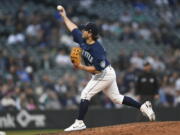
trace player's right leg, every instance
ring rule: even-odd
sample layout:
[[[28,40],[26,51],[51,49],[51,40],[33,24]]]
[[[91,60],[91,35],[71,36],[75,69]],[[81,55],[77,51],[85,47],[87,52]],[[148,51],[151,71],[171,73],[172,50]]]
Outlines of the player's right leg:
[[[147,101],[143,104],[140,103],[136,101],[130,97],[125,96],[120,94],[118,88],[116,80],[116,76],[114,71],[114,74],[112,71],[112,75],[114,75],[113,81],[111,85],[102,91],[106,94],[104,95],[106,95],[115,103],[120,104],[124,104],[129,106],[134,107],[140,110],[144,115],[148,117],[150,121],[154,121],[155,119],[155,114],[152,108],[152,106],[150,102],[151,101]]]
[[[150,121],[154,121],[155,119],[155,114],[152,108],[151,102],[149,101],[147,101],[143,104],[141,104],[133,99],[129,97],[121,95],[119,92],[116,82],[114,81],[111,86],[103,91],[105,94],[106,95],[115,103],[118,104],[124,104],[129,106],[134,107],[140,110],[143,114],[144,115],[149,118]]]

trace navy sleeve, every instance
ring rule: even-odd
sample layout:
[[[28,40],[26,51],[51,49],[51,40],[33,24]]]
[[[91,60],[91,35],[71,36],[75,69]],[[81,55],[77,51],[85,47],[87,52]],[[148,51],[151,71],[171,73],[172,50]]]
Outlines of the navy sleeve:
[[[82,37],[82,32],[78,29],[74,29],[72,32],[73,38],[76,43],[82,44],[84,41],[84,39]]]
[[[99,59],[95,59],[93,62],[94,67],[95,65],[96,70],[100,71],[104,70],[106,66],[106,62],[105,59],[101,58],[97,58]]]
[[[78,29],[74,29],[72,32],[73,37],[75,42],[78,43],[81,48],[85,50],[88,48],[88,44],[87,46],[84,42],[84,39],[82,37],[82,32]]]

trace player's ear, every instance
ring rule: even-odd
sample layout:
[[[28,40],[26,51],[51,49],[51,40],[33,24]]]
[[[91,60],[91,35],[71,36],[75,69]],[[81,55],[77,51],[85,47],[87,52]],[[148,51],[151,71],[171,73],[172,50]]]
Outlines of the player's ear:
[[[92,35],[92,33],[88,31],[88,33],[91,37]]]

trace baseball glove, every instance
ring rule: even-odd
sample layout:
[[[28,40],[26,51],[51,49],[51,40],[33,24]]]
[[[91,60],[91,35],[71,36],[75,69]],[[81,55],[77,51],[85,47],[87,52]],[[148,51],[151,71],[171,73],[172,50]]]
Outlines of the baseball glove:
[[[79,47],[74,47],[71,49],[70,58],[72,63],[77,65],[81,63],[81,59],[82,49]]]

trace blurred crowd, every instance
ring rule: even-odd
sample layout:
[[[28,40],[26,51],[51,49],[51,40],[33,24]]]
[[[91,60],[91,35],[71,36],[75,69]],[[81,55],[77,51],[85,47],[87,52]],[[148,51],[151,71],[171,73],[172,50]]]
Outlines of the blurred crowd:
[[[49,10],[50,6],[44,5],[47,9],[42,11],[35,10],[30,12],[28,9],[29,2],[37,2],[29,0],[21,3],[16,13],[0,13],[0,24],[4,29],[0,30],[1,40],[5,39],[0,45],[0,110],[18,110],[22,109],[33,110],[41,109],[39,110],[70,108],[77,108],[79,101],[79,97],[82,90],[86,85],[91,76],[86,73],[81,73],[73,68],[69,58],[69,52],[71,47],[75,45],[71,36],[64,27],[63,21],[55,9],[53,11]],[[156,0],[153,2],[150,0],[138,0],[135,2],[131,0],[123,0],[128,9],[134,9],[134,13],[127,10],[122,12],[116,20],[111,20],[103,18],[95,14],[90,14],[86,8],[94,5],[96,0],[79,0],[83,12],[75,7],[65,5],[68,16],[72,18],[73,22],[79,25],[90,20],[96,22],[100,29],[100,40],[111,37],[120,41],[118,43],[125,42],[148,41],[158,45],[160,44],[164,46],[165,50],[163,57],[156,54],[146,54],[142,51],[135,51],[128,53],[124,50],[120,49],[116,60],[110,61],[117,72],[117,80],[119,89],[122,94],[129,95],[138,99],[134,92],[137,75],[142,71],[144,62],[147,61],[152,65],[154,71],[157,75],[160,82],[159,97],[155,99],[157,106],[180,106],[180,39],[179,35],[180,27],[180,13],[179,9],[180,3],[178,0]],[[116,107],[121,107],[114,104],[106,97],[101,93],[92,99],[92,105],[97,106],[102,106],[107,108]],[[159,19],[154,20],[146,14],[146,10],[150,9],[152,5],[158,11],[155,16]],[[43,74],[39,75],[41,71]],[[48,71],[52,71],[50,74]],[[111,0],[107,2],[112,2]]]

